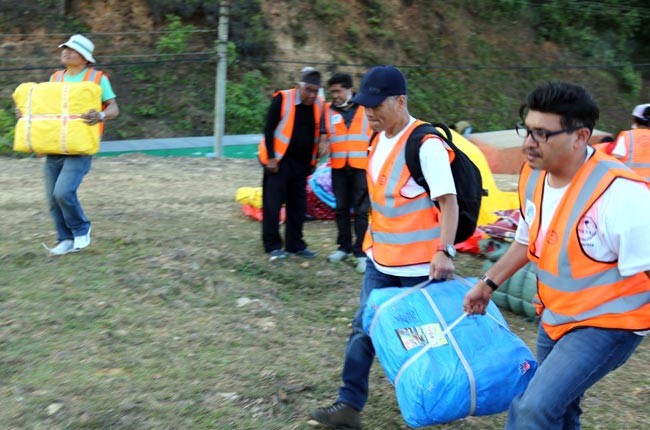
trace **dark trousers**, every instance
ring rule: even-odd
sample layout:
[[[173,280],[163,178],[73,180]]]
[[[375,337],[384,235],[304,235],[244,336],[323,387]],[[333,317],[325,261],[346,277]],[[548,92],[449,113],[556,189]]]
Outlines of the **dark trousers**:
[[[262,238],[264,248],[267,253],[277,249],[282,249],[283,245],[279,229],[281,205],[286,204],[285,239],[285,251],[290,252],[297,252],[306,248],[306,244],[303,239],[303,226],[306,214],[306,180],[312,167],[308,163],[300,162],[286,157],[281,160],[278,173],[269,173],[265,171],[263,177],[263,205]]]
[[[365,170],[346,167],[341,169],[332,169],[332,187],[336,200],[336,207],[335,211],[337,228],[337,242],[340,250],[348,253],[352,252],[356,257],[363,256],[362,245],[364,236],[368,226],[369,197]],[[354,225],[355,239],[353,244],[352,237],[351,218],[350,209],[354,210]]]

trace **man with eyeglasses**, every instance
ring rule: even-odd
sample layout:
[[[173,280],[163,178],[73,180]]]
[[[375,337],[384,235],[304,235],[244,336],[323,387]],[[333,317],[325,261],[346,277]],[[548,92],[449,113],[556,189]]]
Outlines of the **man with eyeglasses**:
[[[530,260],[537,268],[538,293],[534,300],[540,320],[537,342],[538,368],[527,389],[513,400],[508,413],[506,429],[516,430],[580,429],[580,400],[587,389],[627,360],[640,343],[650,326],[650,217],[650,183],[617,160],[589,146],[588,142],[599,115],[599,109],[589,92],[580,86],[561,81],[546,83],[532,91],[519,112],[523,121],[516,130],[524,140],[523,147],[527,162],[522,169],[519,182],[520,208],[523,222],[519,224],[514,242],[500,260],[491,267],[465,297],[464,310],[470,314],[483,314],[494,290]]]
[[[289,254],[305,258],[314,258],[318,255],[309,249],[303,238],[303,227],[307,209],[306,196],[306,179],[316,165],[323,105],[323,101],[319,94],[321,86],[321,73],[310,67],[302,70],[301,79],[293,89],[275,92],[267,114],[264,136],[258,147],[258,158],[264,167],[263,184],[263,201],[262,240],[264,248],[271,261],[284,260]],[[283,204],[286,204],[286,213],[284,250],[279,230],[280,212]]]

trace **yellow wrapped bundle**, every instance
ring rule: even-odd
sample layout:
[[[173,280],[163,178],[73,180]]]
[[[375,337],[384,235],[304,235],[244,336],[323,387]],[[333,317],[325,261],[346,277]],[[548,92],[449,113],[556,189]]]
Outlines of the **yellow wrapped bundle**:
[[[262,208],[262,187],[240,187],[236,192],[236,201],[242,204],[250,205],[254,208]]]
[[[87,125],[80,116],[92,109],[101,111],[101,87],[93,82],[68,83],[64,82],[47,82],[45,83],[24,83],[18,86],[13,94],[13,99],[22,116],[16,124],[14,143],[14,151],[31,153],[77,155],[91,155],[98,152],[101,133],[99,125]]]

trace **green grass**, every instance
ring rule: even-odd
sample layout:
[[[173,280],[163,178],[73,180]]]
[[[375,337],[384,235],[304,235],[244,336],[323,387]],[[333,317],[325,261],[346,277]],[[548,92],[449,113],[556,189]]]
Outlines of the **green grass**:
[[[0,160],[2,227],[0,231],[0,429],[312,429],[307,412],[313,407],[333,401],[339,382],[343,351],[357,302],[361,278],[350,265],[329,265],[323,257],[336,248],[334,222],[312,221],[305,225],[305,239],[321,256],[312,262],[292,258],[281,264],[270,264],[261,248],[259,223],[244,217],[233,197],[238,187],[260,185],[262,173],[255,160],[176,158],[129,156],[97,158],[79,193],[93,227],[93,243],[86,251],[57,258],[48,257],[40,242],[52,245],[55,238],[42,193],[42,159]],[[583,429],[644,429],[650,427],[649,347],[644,343],[627,364],[600,382],[585,396]],[[371,397],[363,416],[366,429],[405,429],[392,388],[376,363],[371,376]],[[504,415],[474,417],[435,428],[488,430],[503,428]],[[536,326],[521,316],[506,314],[512,329],[532,346]],[[483,259],[463,255],[457,264],[461,275],[478,276]]]

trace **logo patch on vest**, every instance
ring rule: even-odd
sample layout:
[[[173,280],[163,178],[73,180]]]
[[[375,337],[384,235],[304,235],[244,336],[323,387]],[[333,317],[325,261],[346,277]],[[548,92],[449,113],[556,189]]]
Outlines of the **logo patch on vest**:
[[[331,119],[333,124],[337,124],[341,123],[343,119],[341,114],[334,114],[333,116],[332,114],[332,119]]]
[[[598,229],[597,225],[594,219],[589,216],[584,216],[580,221],[577,228],[579,238],[581,242],[586,242],[593,238],[596,234]]]
[[[534,221],[536,213],[536,209],[534,204],[531,200],[527,200],[526,199],[524,215],[525,213],[525,219],[528,224],[528,225],[532,225]]]

